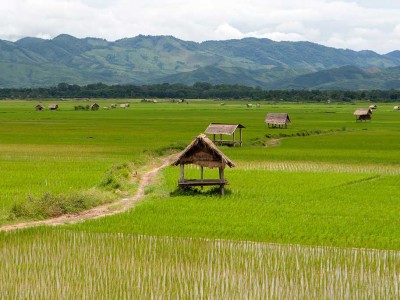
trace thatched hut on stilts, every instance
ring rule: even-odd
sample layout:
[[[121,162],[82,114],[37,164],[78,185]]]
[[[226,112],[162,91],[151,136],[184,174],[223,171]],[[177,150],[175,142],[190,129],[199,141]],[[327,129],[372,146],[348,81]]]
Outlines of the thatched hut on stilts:
[[[221,195],[224,195],[224,186],[229,183],[224,177],[224,172],[225,166],[234,167],[235,165],[228,157],[221,152],[205,134],[200,134],[197,138],[183,150],[172,164],[175,166],[180,165],[180,177],[178,181],[178,184],[180,188],[195,186],[219,186]],[[186,164],[195,164],[200,166],[200,179],[185,179],[185,174],[184,169]],[[219,168],[219,179],[204,179],[204,167],[211,168]]]
[[[266,115],[265,122],[266,123],[267,123],[269,129],[270,127],[274,128],[278,127],[279,128],[287,128],[287,125],[292,123],[291,122],[288,113],[269,113]]]
[[[234,147],[238,144],[242,147],[242,129],[246,127],[241,124],[231,124],[215,123],[211,123],[207,128],[205,131],[205,134],[212,134],[213,136],[213,143],[219,145],[225,145],[234,146]],[[232,136],[232,140],[223,140],[223,135],[230,135]],[[236,140],[235,135],[236,130],[239,129],[239,140]],[[219,139],[216,138],[216,135],[219,135]]]
[[[365,109],[356,109],[356,111],[352,114],[356,116],[356,122],[359,121],[369,121],[371,120],[372,110],[369,108]]]

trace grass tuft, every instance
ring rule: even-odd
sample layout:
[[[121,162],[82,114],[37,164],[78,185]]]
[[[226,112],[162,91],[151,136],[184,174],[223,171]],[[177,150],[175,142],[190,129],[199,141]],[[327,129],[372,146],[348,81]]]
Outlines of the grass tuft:
[[[113,194],[93,188],[89,190],[73,194],[58,194],[46,193],[40,197],[36,197],[29,195],[25,201],[15,203],[12,207],[9,215],[8,220],[12,221],[18,218],[41,219],[55,217],[69,213],[73,213],[92,208],[92,207],[113,201],[115,197]]]
[[[110,170],[108,170],[101,181],[99,186],[104,189],[109,191],[118,189],[122,190],[126,190],[129,179],[131,175],[131,168],[129,164],[127,163],[117,165],[113,166]]]
[[[116,199],[116,192],[126,191],[130,189],[129,182],[131,175],[131,166],[127,163],[122,163],[114,166],[106,172],[98,187],[74,193],[64,193],[56,194],[47,192],[40,196],[28,195],[24,201],[20,201],[13,204],[7,218],[7,221],[14,221],[17,219],[42,219],[56,217],[64,214],[73,213],[89,209],[102,204],[111,202]]]

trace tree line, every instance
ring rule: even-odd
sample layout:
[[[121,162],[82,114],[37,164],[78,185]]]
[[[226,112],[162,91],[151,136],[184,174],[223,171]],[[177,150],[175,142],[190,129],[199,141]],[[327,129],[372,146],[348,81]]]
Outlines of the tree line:
[[[68,98],[151,98],[198,99],[239,99],[296,102],[306,101],[315,102],[325,102],[329,101],[342,102],[351,102],[355,100],[369,100],[375,102],[386,102],[397,101],[400,97],[400,90],[362,90],[358,91],[336,90],[264,90],[259,87],[253,87],[238,85],[233,85],[223,84],[213,85],[209,83],[200,82],[192,85],[174,84],[162,83],[164,84],[142,85],[107,85],[102,83],[98,83],[81,86],[74,84],[61,83],[56,86],[50,87],[26,88],[4,88],[0,89],[0,99],[25,99]]]

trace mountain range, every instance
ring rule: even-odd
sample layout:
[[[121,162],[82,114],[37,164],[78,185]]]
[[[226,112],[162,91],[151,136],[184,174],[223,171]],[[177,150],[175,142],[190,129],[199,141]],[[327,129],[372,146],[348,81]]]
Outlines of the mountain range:
[[[112,42],[97,38],[86,38],[80,39],[63,33],[51,40],[27,37],[14,42],[0,40],[0,87],[25,87],[52,86],[62,82],[81,85],[99,82],[110,84],[136,84],[173,83],[192,84],[196,82],[206,82],[214,84],[237,84],[272,89],[393,89],[400,88],[400,50],[383,55],[370,51],[356,51],[332,48],[309,42],[276,42],[268,39],[246,38],[237,40],[194,42],[184,41],[171,36],[139,36],[122,39]]]

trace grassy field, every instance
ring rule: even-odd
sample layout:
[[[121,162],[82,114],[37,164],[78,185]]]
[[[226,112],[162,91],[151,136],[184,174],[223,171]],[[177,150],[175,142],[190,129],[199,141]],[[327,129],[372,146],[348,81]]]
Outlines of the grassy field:
[[[107,171],[114,166],[126,162],[134,162],[133,170],[168,148],[182,148],[205,129],[210,122],[240,123],[244,125],[244,146],[240,148],[221,148],[238,166],[225,171],[230,184],[226,196],[222,198],[208,189],[201,192],[182,193],[177,190],[178,167],[170,167],[160,173],[158,183],[146,189],[147,198],[132,210],[122,214],[74,225],[64,226],[63,230],[37,229],[7,234],[0,233],[0,253],[7,267],[0,272],[0,283],[11,270],[17,270],[12,285],[0,287],[0,298],[12,298],[20,293],[26,298],[50,296],[90,298],[105,294],[114,297],[156,297],[167,294],[178,297],[185,295],[201,298],[244,295],[251,298],[303,295],[313,295],[317,298],[362,298],[366,295],[388,298],[398,296],[400,234],[398,230],[400,223],[400,163],[398,157],[400,150],[400,112],[392,110],[393,104],[380,105],[374,113],[372,122],[356,123],[352,114],[356,107],[365,107],[368,103],[346,104],[267,104],[262,102],[260,107],[247,108],[244,102],[229,102],[221,107],[218,101],[192,101],[188,104],[165,103],[147,104],[133,101],[129,109],[90,111],[73,111],[77,101],[60,101],[60,111],[34,112],[35,101],[1,101],[0,106],[0,211],[0,223],[13,222],[8,217],[13,206],[32,196],[39,197],[44,194],[70,194],[99,189]],[[263,122],[266,112],[288,112],[293,124],[287,129],[268,129]],[[188,176],[198,177],[199,169],[193,167],[188,169]],[[206,177],[216,177],[216,170],[206,170]],[[101,101],[101,106],[127,101]],[[358,250],[349,248],[370,248],[382,250]],[[226,274],[226,281],[220,280],[221,274]],[[59,285],[69,288],[56,290]],[[28,278],[39,278],[37,283]]]
[[[156,299],[164,298],[191,299],[362,299],[370,298],[383,299],[397,299],[399,294],[400,256],[398,252],[384,250],[348,249],[291,245],[271,245],[263,243],[241,242],[181,238],[137,236],[126,234],[106,234],[84,233],[55,230],[30,230],[22,233],[12,233],[0,236],[0,298],[7,299]]]
[[[221,198],[213,194],[182,194],[176,190],[176,181],[179,176],[177,168],[169,168],[165,173],[166,186],[162,189],[155,187],[148,191],[149,200],[139,205],[133,210],[126,213],[73,226],[74,229],[99,232],[118,232],[142,234],[157,236],[178,236],[258,241],[351,247],[364,247],[400,250],[400,236],[398,230],[400,223],[399,201],[400,191],[397,186],[400,181],[400,175],[391,175],[375,173],[335,172],[304,171],[266,170],[245,170],[239,169],[225,171],[231,185],[227,196]],[[195,176],[198,170],[193,169],[191,173]]]
[[[355,105],[263,105],[259,108],[246,108],[243,102],[220,107],[217,102],[192,102],[188,105],[171,103],[144,104],[136,103],[129,109],[90,111],[74,111],[73,108],[78,102],[65,101],[60,104],[60,111],[49,111],[37,112],[32,109],[37,102],[1,101],[0,106],[1,123],[0,130],[0,167],[3,179],[0,183],[0,208],[7,209],[15,202],[23,200],[29,195],[38,195],[48,192],[56,193],[77,191],[94,186],[101,181],[101,176],[114,164],[135,160],[146,150],[154,151],[171,146],[185,145],[196,135],[202,132],[210,122],[241,122],[247,127],[244,131],[245,146],[239,150],[229,149],[223,150],[235,160],[248,161],[304,161],[365,164],[398,164],[400,121],[398,112],[391,110],[391,105],[381,107],[370,124],[356,124],[352,115]],[[263,123],[265,113],[272,111],[288,111],[294,123],[286,130],[268,130]],[[295,137],[284,137],[280,142],[280,147],[259,147],[264,143],[266,134],[275,136],[286,135]],[[312,134],[309,136],[295,136],[297,134]],[[102,102],[101,107],[112,102]]]

